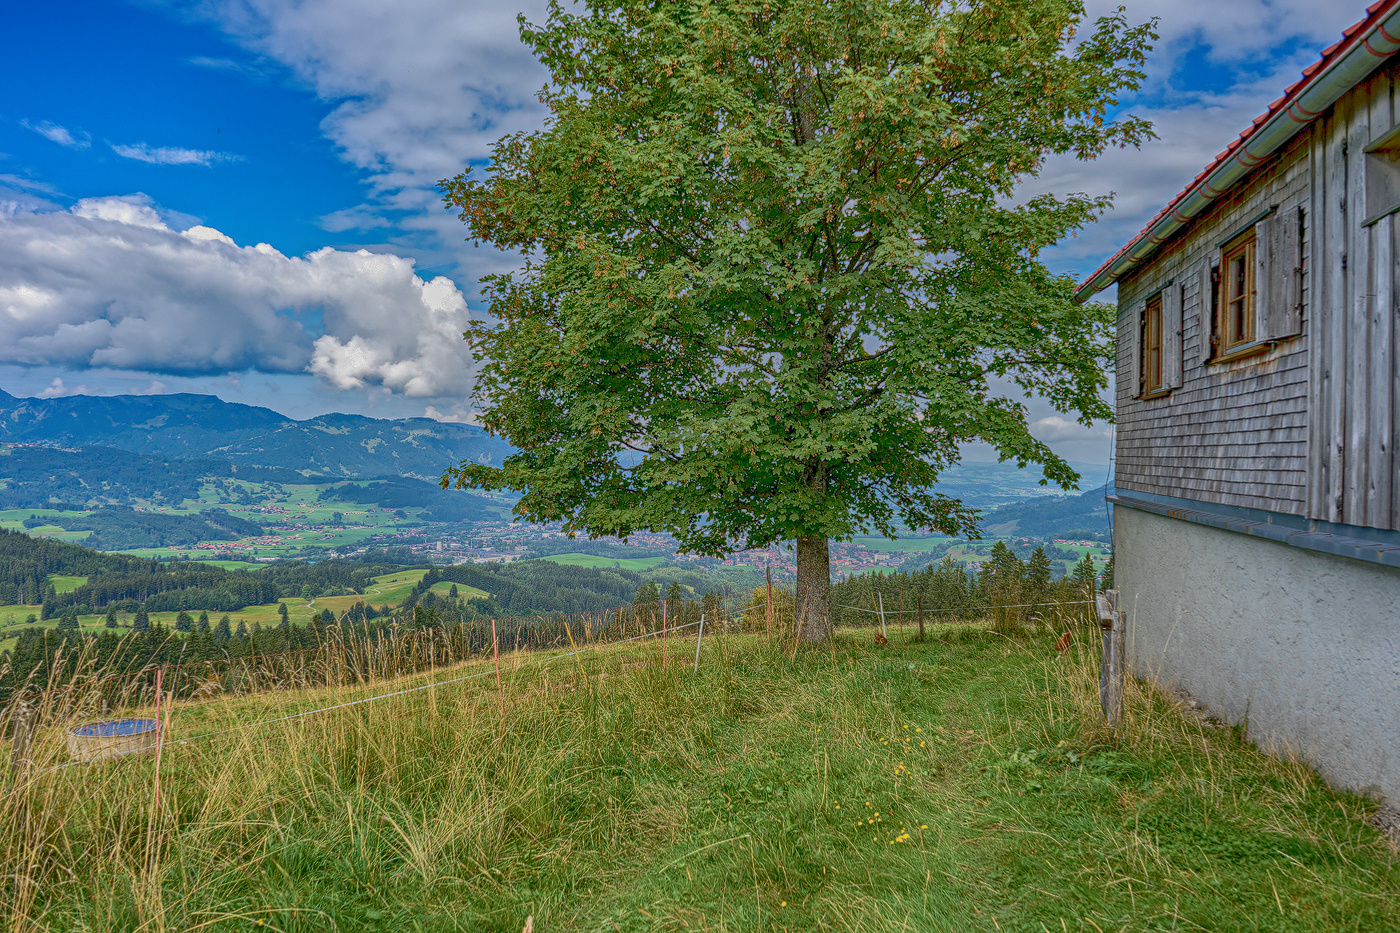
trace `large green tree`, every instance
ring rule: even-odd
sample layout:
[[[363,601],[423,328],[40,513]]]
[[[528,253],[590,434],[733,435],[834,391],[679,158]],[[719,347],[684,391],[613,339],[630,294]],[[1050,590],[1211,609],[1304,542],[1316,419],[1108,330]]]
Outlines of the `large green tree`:
[[[444,475],[444,486],[519,490],[518,515],[597,535],[666,530],[688,551],[716,554],[783,541],[796,543],[799,632],[806,641],[825,638],[829,628],[829,539],[904,525],[961,534],[975,530],[975,514],[937,489],[939,475],[974,439],[1068,487],[1078,476],[1028,430],[1023,399],[1034,394],[1085,422],[1112,414],[1101,398],[1111,341],[1107,308],[1075,304],[1070,279],[1047,272],[1040,251],[1096,218],[1108,201],[1079,194],[1022,196],[1023,183],[1054,153],[1091,159],[1110,146],[1136,144],[1150,132],[1137,118],[1113,116],[1117,93],[1137,86],[1152,32],[1115,14],[1082,31],[1083,8],[1074,0],[711,0],[587,0],[579,13],[554,4],[544,25],[522,24],[521,36],[553,75],[541,96],[550,113],[543,129],[499,139],[488,169],[442,183],[473,238],[522,255],[521,269],[483,280],[493,317],[466,334],[483,366],[476,389],[484,423],[519,449],[500,468],[466,462]]]

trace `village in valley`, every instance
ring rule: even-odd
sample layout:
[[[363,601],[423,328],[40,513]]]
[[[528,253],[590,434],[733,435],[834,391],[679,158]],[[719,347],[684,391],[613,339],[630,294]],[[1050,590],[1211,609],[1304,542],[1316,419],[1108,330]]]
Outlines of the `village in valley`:
[[[668,931],[1263,931],[1400,930],[1400,109],[1400,0],[1241,0],[1215,7],[1079,0],[660,0],[92,2],[78,16],[62,5],[16,7],[0,122],[0,923],[6,930],[570,933]]]

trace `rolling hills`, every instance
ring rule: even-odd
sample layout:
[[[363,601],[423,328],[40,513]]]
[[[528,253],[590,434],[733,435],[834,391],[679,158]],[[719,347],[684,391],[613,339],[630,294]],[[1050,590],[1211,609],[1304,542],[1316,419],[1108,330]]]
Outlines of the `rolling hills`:
[[[18,398],[0,390],[0,442],[113,448],[155,458],[225,461],[233,465],[275,467],[338,478],[373,477],[392,475],[437,479],[448,465],[466,460],[498,465],[513,448],[476,426],[417,418],[389,420],[334,413],[298,421],[266,408],[222,401],[216,397],[190,394],[134,396],[72,396],[57,398]]]

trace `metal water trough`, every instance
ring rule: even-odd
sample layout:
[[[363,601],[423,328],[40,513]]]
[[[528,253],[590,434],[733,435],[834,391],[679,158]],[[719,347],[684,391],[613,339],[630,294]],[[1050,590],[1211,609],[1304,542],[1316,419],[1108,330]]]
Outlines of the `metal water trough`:
[[[155,753],[160,732],[158,720],[145,718],[127,718],[89,723],[71,729],[66,736],[69,755],[76,760],[95,760]]]

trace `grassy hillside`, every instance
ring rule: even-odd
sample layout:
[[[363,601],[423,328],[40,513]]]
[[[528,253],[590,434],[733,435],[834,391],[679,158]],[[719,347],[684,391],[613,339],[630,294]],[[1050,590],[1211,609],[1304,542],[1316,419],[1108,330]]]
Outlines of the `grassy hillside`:
[[[1227,731],[1184,718],[1158,693],[1130,689],[1125,727],[1113,734],[1098,722],[1094,652],[1058,659],[1044,637],[1010,636],[968,627],[923,644],[873,645],[867,633],[843,634],[830,649],[791,655],[750,636],[706,640],[697,675],[690,668],[694,643],[671,644],[664,669],[655,642],[538,668],[539,657],[507,657],[502,701],[488,665],[432,675],[438,682],[478,674],[477,679],[404,694],[427,677],[351,690],[271,695],[177,707],[172,738],[233,728],[217,738],[167,748],[160,766],[161,808],[153,806],[156,763],[149,758],[42,774],[0,816],[0,895],[15,929],[395,930],[519,932],[530,915],[539,931],[761,930],[834,931],[1382,930],[1391,928],[1400,905],[1400,860],[1363,821],[1375,805],[1329,790],[1302,766],[1265,757]],[[388,699],[260,726],[287,714],[390,693]]]

